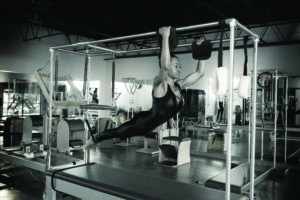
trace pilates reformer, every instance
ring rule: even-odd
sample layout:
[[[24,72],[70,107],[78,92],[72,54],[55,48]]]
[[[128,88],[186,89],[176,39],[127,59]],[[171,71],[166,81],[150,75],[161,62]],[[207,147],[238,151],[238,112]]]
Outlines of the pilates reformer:
[[[103,165],[90,163],[86,165],[77,166],[55,171],[48,171],[46,175],[46,192],[48,200],[56,200],[56,191],[58,191],[75,196],[82,199],[104,199],[119,200],[123,199],[130,200],[146,199],[161,200],[183,200],[181,199],[189,200],[202,199],[219,200],[224,198],[224,191],[217,190],[198,186],[194,184],[183,183],[166,179],[165,179],[123,169],[117,169]],[[249,198],[236,194],[231,194],[231,199],[236,200],[245,200]]]
[[[84,160],[85,164],[81,165],[76,163],[76,166],[55,168],[51,166],[50,159],[47,160],[46,177],[46,196],[50,199],[55,199],[55,191],[63,192],[84,199],[92,199],[100,197],[114,199],[208,199],[223,199],[225,195],[226,200],[233,199],[248,199],[247,197],[230,193],[231,179],[230,181],[231,158],[231,134],[232,130],[231,123],[227,125],[228,138],[227,159],[226,171],[227,169],[225,192],[209,188],[200,187],[193,184],[185,184],[169,180],[125,170],[115,169],[110,167],[89,163],[89,159],[86,151]],[[102,55],[126,53],[126,51],[115,50],[93,45],[97,43],[103,43],[111,41],[119,41],[125,39],[137,38],[155,35],[155,32],[137,35],[90,42],[81,42],[81,43],[50,48],[50,68],[52,73],[50,75],[52,81],[53,77],[54,55],[55,51],[73,52],[67,48],[79,45],[101,51]],[[254,43],[254,74],[256,74],[257,62],[257,49],[259,37],[253,33],[234,19],[227,19],[226,22],[230,27],[230,74],[232,77],[233,71],[233,60],[234,40],[239,40],[234,37],[234,29],[239,28],[252,36]],[[250,169],[250,198],[253,199],[254,181],[254,153],[252,153]],[[220,22],[216,22],[200,25],[181,28],[176,29],[179,31],[183,31],[200,28],[218,26]],[[232,80],[229,78],[228,112],[231,113],[232,105]],[[251,149],[255,152],[255,136],[253,136]],[[52,109],[49,109],[49,121],[51,122]],[[256,107],[255,101],[256,97],[253,93],[254,104],[253,106],[255,111]],[[52,86],[50,89],[50,97],[53,95]],[[52,107],[52,97],[50,99],[49,107]],[[154,50],[152,49],[141,49],[137,51]],[[229,114],[228,121],[231,122],[231,115]],[[253,83],[254,90],[256,90],[256,84]],[[50,155],[47,158],[51,158],[51,151],[49,151]],[[49,132],[51,132],[51,123],[50,124]],[[255,133],[255,126],[252,131]],[[183,44],[181,47],[188,46]],[[81,54],[86,56],[86,53]]]

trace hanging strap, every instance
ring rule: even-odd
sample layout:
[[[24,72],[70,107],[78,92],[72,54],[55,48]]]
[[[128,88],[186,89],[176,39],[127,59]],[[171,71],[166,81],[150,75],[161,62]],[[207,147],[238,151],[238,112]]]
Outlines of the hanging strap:
[[[91,128],[89,121],[86,119],[85,119],[88,129],[90,133],[90,137],[91,136],[93,141],[95,142],[93,143],[97,143],[97,142],[94,136],[95,133]]]
[[[88,65],[88,55],[86,55],[85,58],[84,72],[84,76],[83,91],[83,96],[85,96],[87,91],[86,92],[87,86],[87,79]]]
[[[245,57],[244,64],[244,68],[243,75],[246,76],[247,76],[247,66],[248,60],[247,47],[247,43],[249,39],[249,36],[244,36],[243,40],[244,48],[244,53]]]
[[[220,38],[219,48],[218,55],[218,67],[222,67],[223,63],[223,39],[224,29],[226,25],[226,23],[225,19],[220,21],[219,20],[219,25],[221,30],[219,31],[221,31]]]
[[[115,86],[115,54],[113,54],[112,69],[112,101],[114,104],[114,100]]]
[[[58,90],[58,59],[56,55],[55,62],[55,68],[54,83],[54,91],[57,92]]]

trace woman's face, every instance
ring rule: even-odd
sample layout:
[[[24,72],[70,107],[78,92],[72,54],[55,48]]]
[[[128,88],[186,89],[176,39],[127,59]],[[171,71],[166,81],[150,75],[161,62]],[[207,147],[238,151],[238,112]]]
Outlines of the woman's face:
[[[174,57],[171,57],[171,66],[168,72],[168,74],[171,78],[175,79],[179,78],[181,69],[181,64],[178,58]]]

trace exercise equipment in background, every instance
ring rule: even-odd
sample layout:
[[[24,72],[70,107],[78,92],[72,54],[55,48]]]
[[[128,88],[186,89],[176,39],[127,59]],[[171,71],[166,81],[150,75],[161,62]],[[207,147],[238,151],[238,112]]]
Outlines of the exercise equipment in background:
[[[61,119],[58,124],[57,127],[57,148],[58,152],[69,153],[70,151],[70,147],[74,148],[83,146],[85,143],[86,139],[84,122],[80,119]]]
[[[154,155],[159,153],[159,131],[155,130],[146,134],[145,133],[144,140],[144,148],[140,149],[137,149],[136,152],[148,154]]]
[[[161,143],[159,146],[160,149],[159,154],[159,161],[154,164],[158,165],[170,167],[176,167],[185,164],[190,163],[191,158],[190,157],[190,151],[191,139],[189,138],[185,138],[179,137],[178,128],[173,128],[169,129],[162,129],[160,132],[161,138],[162,136]]]

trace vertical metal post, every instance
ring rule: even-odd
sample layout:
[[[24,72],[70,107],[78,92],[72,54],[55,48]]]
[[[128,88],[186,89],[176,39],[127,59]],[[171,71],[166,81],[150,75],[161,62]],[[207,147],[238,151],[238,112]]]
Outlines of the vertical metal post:
[[[7,100],[9,103],[10,99],[10,92],[11,94],[10,89],[10,82],[11,82],[9,78],[8,83],[8,87]],[[7,117],[9,115],[8,110],[9,110],[7,105],[6,113]]]
[[[264,96],[265,94],[265,90],[266,89],[262,88],[262,93],[261,97],[262,99],[261,103],[262,101],[261,110],[262,123],[262,127],[264,130],[265,125],[264,127],[264,116],[265,104],[265,100]],[[261,132],[261,160],[263,160],[263,143],[264,135],[264,131],[263,129]]]
[[[51,154],[52,146],[51,148],[52,134],[52,110],[53,92],[53,77],[54,59],[54,51],[51,47],[50,50],[50,75],[49,92],[49,97],[50,95],[49,102],[49,106],[48,111],[49,115],[48,130],[48,143],[49,145],[47,155],[46,167],[46,171],[49,170],[51,170]]]
[[[24,114],[24,88],[25,90],[24,85],[25,82],[22,80],[18,83],[20,84],[19,89],[19,94],[21,97],[22,102],[21,105],[21,115],[23,118]]]
[[[88,103],[90,92],[89,94],[90,82],[90,70],[91,62],[91,58],[92,57],[88,56],[87,68],[85,74],[86,72],[86,83],[84,84],[86,93],[85,94],[84,99],[85,97],[85,103],[88,104],[89,102]],[[84,161],[85,163],[89,163],[90,161],[90,150],[85,149],[84,152]],[[87,142],[89,138],[89,133],[88,135],[89,130],[88,129],[84,129],[86,130],[86,142]],[[89,109],[88,111],[88,108],[85,112],[85,117],[87,121],[88,119]]]
[[[257,84],[256,80],[257,76],[257,62],[258,48],[258,44],[259,40],[260,39],[256,38],[254,40],[254,53],[253,58],[254,56],[253,65],[254,63],[253,70],[253,101],[252,108],[253,106],[252,115],[252,128],[251,147],[251,151],[250,170],[250,199],[253,200],[254,198],[254,189],[255,169],[255,149],[256,123],[256,98]]]
[[[284,126],[285,136],[285,155],[284,160],[286,164],[287,154],[287,121],[288,113],[287,115],[288,103],[288,77],[286,74],[285,81],[286,79],[285,90],[285,106],[284,104],[285,114],[284,118],[285,122]]]
[[[16,89],[17,87],[17,83],[15,77],[13,80],[13,93],[16,94],[17,93]],[[20,86],[19,85],[19,87],[20,87]]]
[[[179,136],[179,113],[177,113],[176,118],[176,135]]]
[[[115,53],[113,53],[112,69],[112,105],[115,106],[115,101],[114,97],[115,89]]]
[[[274,157],[273,162],[274,160],[273,167],[276,168],[276,161],[277,147],[276,149],[277,143],[277,139],[276,135],[277,131],[277,124],[278,114],[279,114],[277,109],[278,105],[276,104],[278,104],[277,100],[278,82],[278,74],[276,69],[275,74],[275,85],[274,92],[275,90],[274,99],[274,115],[275,113],[274,122],[274,127],[273,131],[274,135],[274,144],[273,153]]]
[[[263,139],[264,141],[264,131],[261,131],[261,160],[263,160],[264,150]]]
[[[253,100],[249,102],[249,106],[248,111],[249,118],[248,133],[248,163],[252,162],[251,161],[251,126],[253,125],[251,121],[251,116],[252,118],[251,113],[250,109],[252,107],[250,106],[253,101]],[[252,93],[251,96],[253,95]]]
[[[83,97],[86,99],[84,100],[88,100],[85,98],[87,97],[86,93],[89,93],[89,87],[87,87],[87,84],[88,80],[87,82],[88,77],[87,79],[88,73],[88,64],[89,60],[88,51],[87,49],[87,53],[84,60],[84,74],[83,89],[83,93],[82,91]]]
[[[56,99],[56,95],[58,94],[58,59],[56,55],[55,62],[54,77],[54,93]]]
[[[232,96],[233,96],[232,92],[233,86],[233,77],[234,57],[234,32],[236,24],[236,20],[231,20],[229,21],[230,29],[230,71],[228,74],[228,86],[229,90],[228,95],[228,110],[227,117],[228,115],[227,126],[227,147],[226,168],[226,200],[230,200],[231,177],[231,154],[232,134]]]
[[[251,141],[250,143],[251,139],[251,125],[252,127],[251,119],[252,115],[251,117],[251,105],[253,101],[253,89],[252,87],[250,98],[249,96],[248,109],[248,119],[249,117],[248,124],[249,122],[248,127],[248,163],[250,163],[251,157],[250,159],[251,155]],[[254,78],[253,74],[252,77],[252,84],[255,81]]]

